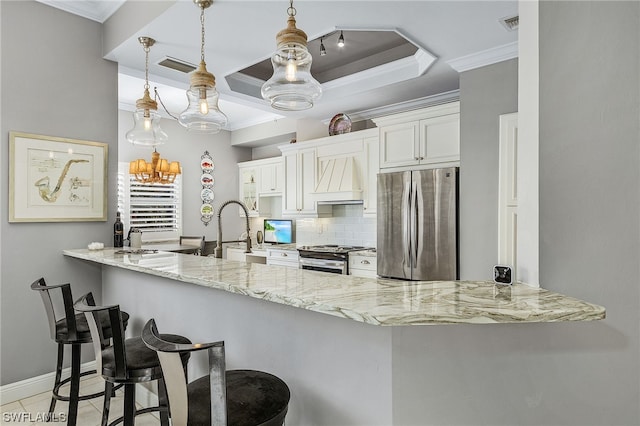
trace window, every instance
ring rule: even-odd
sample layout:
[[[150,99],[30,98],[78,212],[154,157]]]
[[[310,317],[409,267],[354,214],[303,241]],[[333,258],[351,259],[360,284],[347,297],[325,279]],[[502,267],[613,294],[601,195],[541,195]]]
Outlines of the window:
[[[146,184],[138,182],[128,173],[129,163],[119,163],[118,178],[118,209],[121,213],[122,220],[127,230],[133,227],[141,229],[144,242],[157,241],[178,240],[182,232],[182,187],[181,174],[177,178],[173,184]]]

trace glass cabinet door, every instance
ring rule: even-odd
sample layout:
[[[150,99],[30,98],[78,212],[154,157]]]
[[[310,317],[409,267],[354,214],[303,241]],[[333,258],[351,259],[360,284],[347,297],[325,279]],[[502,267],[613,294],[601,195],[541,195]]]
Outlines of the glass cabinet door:
[[[243,169],[241,173],[241,190],[242,196],[241,198],[250,213],[257,213],[257,192],[256,171],[253,167],[249,169]]]

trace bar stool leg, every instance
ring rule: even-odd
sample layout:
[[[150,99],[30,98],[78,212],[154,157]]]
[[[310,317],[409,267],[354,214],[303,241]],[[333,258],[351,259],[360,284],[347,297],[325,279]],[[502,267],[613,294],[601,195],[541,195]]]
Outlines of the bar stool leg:
[[[57,401],[56,395],[61,381],[62,370],[64,351],[64,344],[58,343],[57,359],[55,379],[54,384],[51,401],[49,409],[49,419],[52,415]]]
[[[114,393],[113,389],[113,385],[110,381],[105,381],[105,388],[103,408],[103,413],[101,422],[101,426],[108,426],[108,421],[110,406],[110,400]]]
[[[135,383],[125,383],[124,408],[124,426],[134,426],[135,422],[135,414],[136,410],[135,403]]]
[[[158,393],[160,420],[160,424],[163,426],[169,426],[169,419],[168,402],[166,386],[164,380],[165,379],[159,379],[157,383],[158,385]]]
[[[81,344],[72,344],[72,355],[71,376],[69,402],[68,421],[67,426],[75,426],[77,421],[77,415],[79,399],[80,373]]]

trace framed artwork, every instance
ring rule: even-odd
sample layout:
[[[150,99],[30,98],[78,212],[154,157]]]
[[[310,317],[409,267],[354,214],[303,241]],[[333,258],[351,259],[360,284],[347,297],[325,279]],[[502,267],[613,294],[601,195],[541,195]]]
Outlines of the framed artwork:
[[[9,222],[59,222],[106,221],[108,144],[102,143],[31,134],[10,131],[9,210]]]

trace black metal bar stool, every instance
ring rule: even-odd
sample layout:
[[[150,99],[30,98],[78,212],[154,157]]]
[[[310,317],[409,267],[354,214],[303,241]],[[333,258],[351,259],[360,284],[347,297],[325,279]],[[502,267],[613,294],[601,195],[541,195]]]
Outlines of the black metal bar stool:
[[[58,400],[69,402],[67,425],[75,425],[77,421],[78,402],[103,396],[104,392],[95,393],[87,395],[79,395],[80,379],[83,376],[96,373],[96,370],[80,373],[81,353],[81,345],[92,342],[91,334],[85,316],[74,312],[71,288],[69,283],[51,286],[47,285],[44,278],[40,278],[31,284],[31,289],[39,292],[47,314],[51,337],[58,345],[55,379],[49,411],[50,418]],[[70,376],[61,381],[65,345],[71,345],[72,355]],[[61,291],[64,310],[64,316],[59,318],[54,307],[51,293]],[[111,326],[100,317],[100,328],[105,339],[112,338]],[[130,316],[123,311],[121,319],[121,327],[125,329]],[[69,396],[60,395],[60,388],[70,382]],[[109,389],[110,393],[114,391]]]
[[[188,344],[179,344],[167,341],[157,330],[155,322],[152,318],[145,326],[142,333],[142,339],[147,346],[158,352],[167,389],[172,426],[203,426],[207,425],[224,426],[228,425],[241,426],[274,426],[283,424],[287,413],[290,394],[288,386],[279,378],[269,373],[253,370],[226,370],[224,342]],[[198,350],[208,350],[209,374],[189,383],[181,365],[181,356]]]
[[[111,423],[113,425],[123,421],[125,426],[133,426],[136,415],[159,410],[162,425],[169,425],[166,391],[159,359],[155,351],[147,348],[139,336],[125,339],[124,329],[121,325],[122,314],[118,305],[108,306],[96,306],[92,299],[87,295],[76,301],[75,308],[79,311],[84,312],[92,335],[94,349],[96,353],[97,370],[107,382],[107,390],[118,384],[124,384],[124,415]],[[158,380],[159,405],[138,410],[135,407],[135,387],[137,383],[149,382]],[[99,325],[102,318],[106,318],[112,329],[111,345],[107,346],[103,333],[103,329]],[[162,339],[178,344],[191,344],[190,339],[177,335],[163,334]],[[107,426],[111,393],[105,392],[102,426]],[[190,353],[185,353],[180,358],[180,363],[185,372]]]

